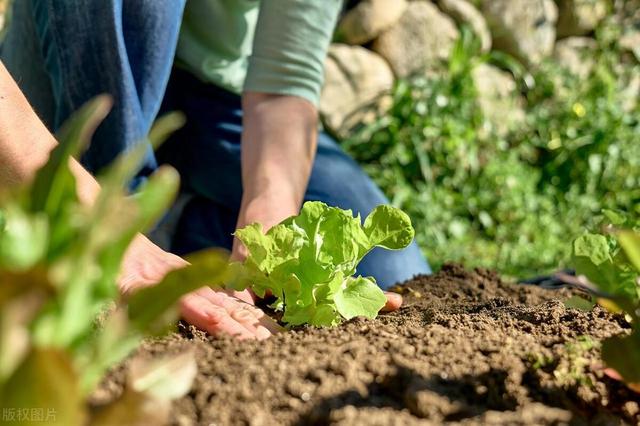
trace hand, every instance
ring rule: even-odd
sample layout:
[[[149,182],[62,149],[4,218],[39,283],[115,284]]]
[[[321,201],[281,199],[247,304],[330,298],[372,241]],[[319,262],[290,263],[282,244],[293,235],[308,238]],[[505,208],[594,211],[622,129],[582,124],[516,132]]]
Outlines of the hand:
[[[379,312],[391,312],[399,309],[403,303],[403,299],[401,295],[397,293],[390,292],[384,291],[385,295],[387,299],[385,306]]]
[[[265,339],[282,329],[279,325],[258,308],[253,305],[253,299],[248,291],[240,292],[234,292],[216,291],[209,287],[204,287],[182,297],[180,304],[182,317],[191,324],[213,335],[227,334],[242,339]],[[120,291],[125,295],[141,288],[156,284],[171,270],[181,268],[188,264],[185,260],[161,249],[146,238],[140,235],[132,242],[125,255],[121,274],[119,280]]]
[[[183,318],[191,324],[214,335],[226,334],[236,337],[241,340],[250,339],[263,340],[284,329],[261,310],[253,305],[253,301],[247,290],[240,292],[238,298],[223,291],[215,291],[209,287],[204,287],[183,297],[180,304]]]

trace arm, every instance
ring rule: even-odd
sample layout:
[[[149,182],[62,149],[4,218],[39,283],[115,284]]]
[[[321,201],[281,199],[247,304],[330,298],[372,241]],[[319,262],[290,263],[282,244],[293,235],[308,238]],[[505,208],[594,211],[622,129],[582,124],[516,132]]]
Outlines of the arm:
[[[37,116],[2,63],[0,61],[0,189],[23,183],[33,178],[36,172],[48,159],[50,152],[56,146],[57,142]],[[196,326],[213,334],[229,334],[245,338],[266,338],[280,328],[260,310],[222,292],[215,292],[209,286],[204,288],[183,297],[180,304],[183,317]],[[123,294],[141,287],[156,284],[171,270],[183,267],[188,263],[179,257],[165,251],[148,240],[143,234],[138,234],[128,248],[123,260],[118,285]],[[77,190],[82,203],[92,204],[100,191],[99,183],[76,161],[72,159],[71,168],[77,180]]]
[[[8,188],[30,180],[34,177],[37,170],[45,164],[52,149],[56,146],[57,142],[33,110],[5,67],[0,62],[0,188]],[[184,261],[178,257],[163,251],[140,233],[132,243],[124,260],[123,271],[119,285],[123,292],[155,282],[170,270],[185,265]],[[70,168],[76,179],[78,195],[82,203],[92,204],[100,191],[99,183],[75,160],[71,160]]]
[[[318,118],[317,105],[323,78],[324,62],[342,0],[319,1],[315,0],[262,0],[243,95],[244,129],[242,137],[242,159],[243,196],[237,226],[242,227],[253,222],[260,222],[266,229],[299,212],[305,193],[314,160],[317,142]],[[233,252],[235,258],[244,258],[244,249],[236,239]]]
[[[10,187],[31,179],[35,173],[48,159],[50,151],[56,146],[57,142],[37,116],[20,90],[2,63],[0,63],[0,165],[0,187]],[[93,203],[100,187],[96,181],[77,161],[73,160],[70,166],[78,182],[78,194],[83,203]]]
[[[342,0],[262,0],[261,7],[243,95],[244,129],[242,137],[242,164],[243,196],[237,226],[242,227],[253,222],[259,222],[266,229],[299,212],[306,190],[316,151],[318,126],[317,105],[323,78],[324,62]],[[235,239],[232,256],[237,259],[244,259],[247,250]],[[389,294],[386,310],[397,309],[401,303],[401,296]]]
[[[261,222],[266,229],[276,224],[285,218],[298,213],[303,200],[315,155],[317,139],[317,112],[315,106],[306,100],[295,96],[285,96],[251,92],[243,94],[243,108],[245,116],[245,124],[242,139],[242,161],[243,197],[237,227],[243,227],[253,222]],[[234,244],[234,254],[239,256],[241,247],[237,240]]]

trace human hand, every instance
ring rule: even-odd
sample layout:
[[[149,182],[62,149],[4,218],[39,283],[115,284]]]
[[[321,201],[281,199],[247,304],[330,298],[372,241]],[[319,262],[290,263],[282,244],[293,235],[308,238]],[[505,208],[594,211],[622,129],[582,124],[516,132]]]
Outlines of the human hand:
[[[224,334],[234,336],[240,339],[265,339],[274,333],[280,331],[281,327],[261,310],[253,305],[253,299],[249,291],[239,292],[228,292],[207,287],[203,287],[182,297],[180,301],[180,308],[182,317],[191,324],[213,335],[218,336]],[[121,292],[126,295],[139,289],[153,285],[162,280],[166,274],[173,270],[187,266],[188,262],[181,258],[161,249],[143,236],[139,235],[132,243],[126,252],[120,277],[118,281]]]

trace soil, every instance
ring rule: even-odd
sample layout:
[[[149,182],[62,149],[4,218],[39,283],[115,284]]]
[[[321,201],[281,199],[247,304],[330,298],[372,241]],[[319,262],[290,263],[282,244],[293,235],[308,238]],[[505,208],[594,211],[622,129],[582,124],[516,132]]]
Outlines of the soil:
[[[332,329],[301,328],[275,336],[264,342],[239,342],[229,338],[215,338],[184,324],[179,325],[179,331],[166,338],[146,342],[139,352],[144,355],[195,350],[200,369],[192,391],[173,405],[172,422],[179,425],[431,425],[448,424],[471,425],[599,425],[640,424],[640,396],[604,374],[599,359],[598,340],[629,330],[623,317],[610,314],[598,307],[589,312],[566,308],[562,302],[570,295],[567,290],[555,291],[502,282],[496,274],[484,270],[466,271],[460,266],[446,265],[438,275],[417,277],[398,289],[406,299],[400,311],[379,316],[376,320],[354,319]],[[121,392],[125,365],[113,370],[94,397],[96,403],[115,398]]]

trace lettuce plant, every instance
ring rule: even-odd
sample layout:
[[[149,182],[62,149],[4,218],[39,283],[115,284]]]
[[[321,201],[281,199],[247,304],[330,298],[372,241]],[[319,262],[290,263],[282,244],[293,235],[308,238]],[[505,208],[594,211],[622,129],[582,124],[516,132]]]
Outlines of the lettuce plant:
[[[250,288],[261,298],[268,290],[277,299],[271,307],[285,311],[282,320],[290,325],[310,324],[317,326],[332,326],[341,322],[342,318],[348,319],[358,316],[374,318],[386,302],[385,296],[372,277],[354,276],[358,264],[367,253],[377,246],[393,250],[402,249],[410,244],[414,236],[414,231],[408,216],[399,209],[384,205],[376,207],[362,223],[359,215],[354,218],[351,211],[347,211],[318,202],[306,202],[298,216],[291,217],[264,233],[260,224],[253,224],[239,230],[235,234],[248,250],[249,254],[244,262],[231,264],[234,275],[229,287],[239,290]]]
[[[612,211],[605,211],[603,233],[587,233],[576,239],[573,244],[573,259],[579,279],[589,287],[595,286],[595,294],[598,302],[610,311],[623,313],[630,324],[632,332],[627,335],[611,337],[602,343],[602,357],[606,364],[617,371],[624,380],[636,389],[640,388],[640,223],[633,223],[626,215]]]
[[[0,195],[0,357],[0,406],[3,410],[3,420],[16,425],[43,422],[69,425],[92,424],[124,424],[158,401],[158,389],[186,389],[194,375],[195,361],[184,356],[178,361],[163,361],[155,368],[137,368],[122,398],[95,415],[87,407],[86,398],[101,380],[107,370],[132,352],[145,337],[165,330],[178,316],[173,303],[183,294],[208,283],[222,282],[226,267],[226,258],[215,252],[199,253],[192,258],[190,266],[171,272],[158,285],[137,291],[126,300],[121,300],[116,283],[124,253],[136,234],[148,230],[171,203],[179,185],[178,173],[171,168],[161,167],[135,196],[127,194],[126,187],[144,157],[146,145],[142,144],[119,157],[99,178],[102,189],[93,206],[82,205],[77,196],[75,179],[69,168],[70,158],[79,154],[110,107],[109,99],[103,96],[95,99],[78,112],[64,127],[57,137],[59,144],[31,183]],[[158,142],[182,123],[181,116],[171,115],[159,120],[150,136],[150,140]],[[44,410],[47,418],[25,417],[24,413],[37,407]],[[173,372],[183,383],[169,386]],[[161,419],[151,416],[146,419],[152,423],[160,423]],[[176,395],[164,393],[168,400]]]

